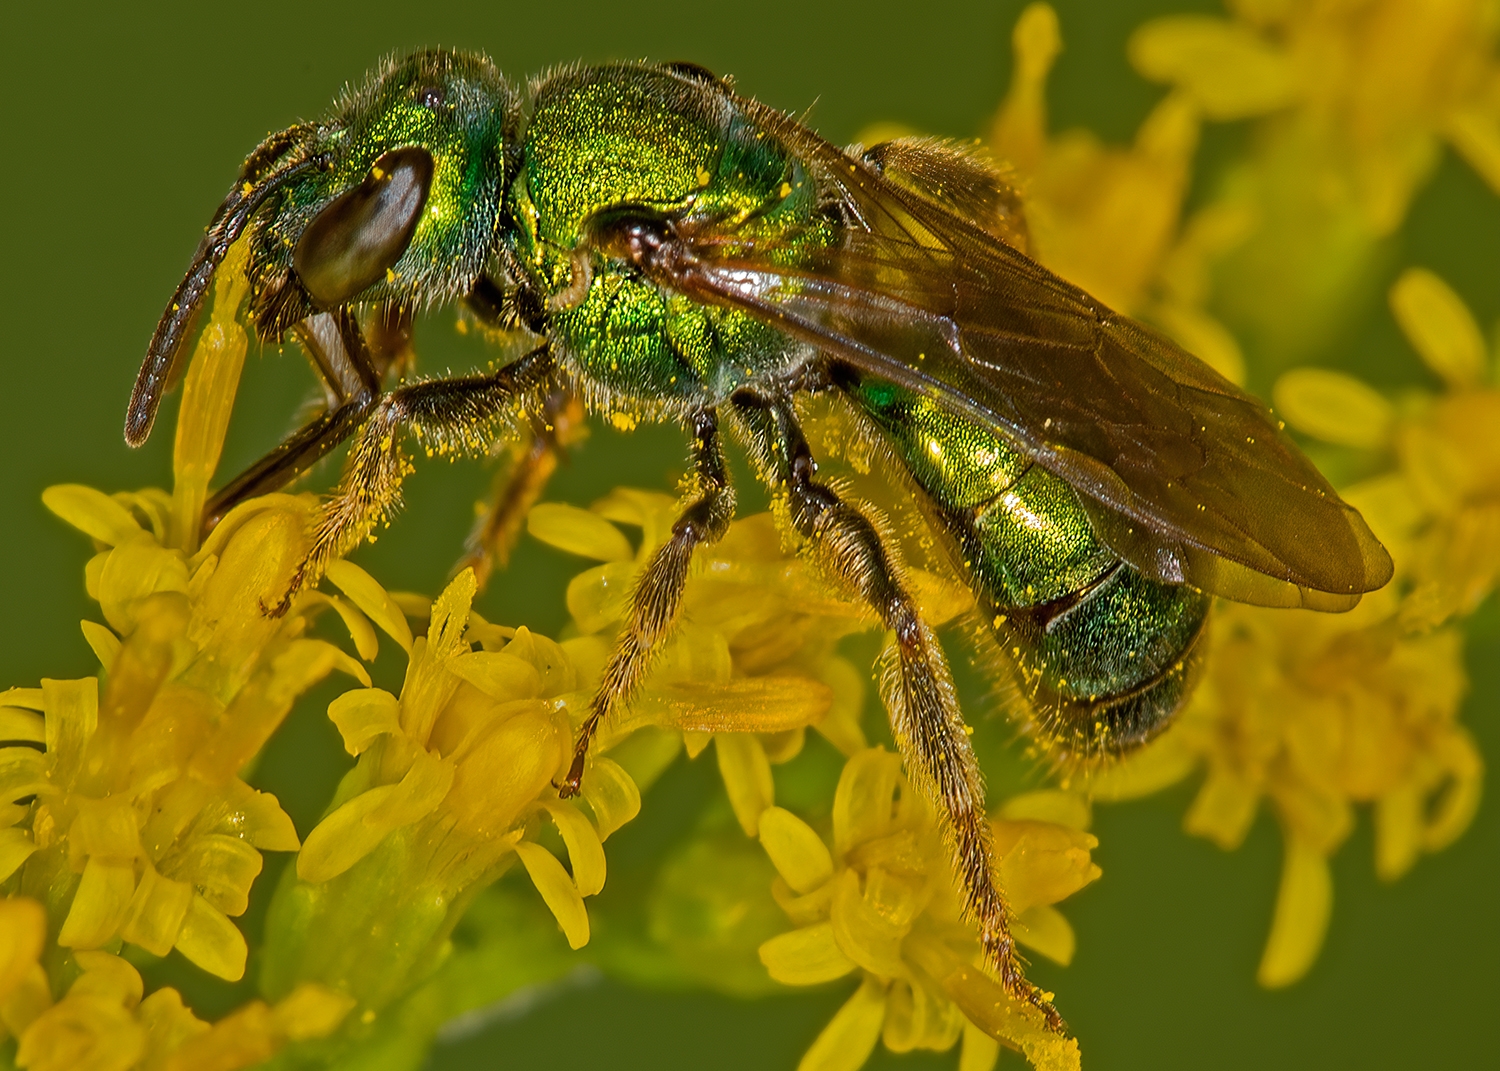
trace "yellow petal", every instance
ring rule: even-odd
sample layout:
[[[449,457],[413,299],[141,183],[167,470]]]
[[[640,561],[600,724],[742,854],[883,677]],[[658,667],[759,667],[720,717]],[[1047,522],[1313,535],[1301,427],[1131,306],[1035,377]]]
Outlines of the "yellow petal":
[[[103,625],[85,619],[79,623],[85,639],[95,654],[105,672],[109,672],[119,651],[121,644],[115,633]]]
[[[785,985],[815,985],[841,977],[856,969],[856,964],[839,948],[831,923],[825,921],[781,934],[766,941],[759,947],[759,957],[772,978]]]
[[[1241,844],[1248,833],[1257,811],[1261,791],[1223,763],[1214,763],[1183,820],[1184,829],[1191,834],[1209,839],[1225,850],[1234,850]]]
[[[588,819],[573,805],[560,799],[543,799],[540,804],[556,825],[568,851],[574,884],[582,896],[596,895],[604,887],[606,876],[606,861],[601,839]]]
[[[120,928],[120,938],[137,945],[156,956],[166,956],[175,945],[195,893],[191,885],[164,877],[147,864]]]
[[[207,972],[228,981],[237,981],[243,976],[247,957],[247,947],[244,937],[228,917],[201,897],[195,895],[185,917],[175,946],[188,960]]]
[[[957,1071],[992,1071],[998,1060],[1000,1046],[998,1042],[972,1023],[965,1020],[963,1030],[963,1042]]]
[[[1287,423],[1304,433],[1327,442],[1367,449],[1378,448],[1388,441],[1394,421],[1394,409],[1389,401],[1363,382],[1343,373],[1317,368],[1298,368],[1285,373],[1273,385],[1273,402]]]
[[[104,563],[99,582],[99,601],[107,623],[122,636],[135,628],[137,604],[148,595],[165,591],[184,592],[188,590],[189,577],[185,560],[179,552],[164,549],[143,533],[138,537],[117,546]]]
[[[1046,904],[1035,904],[1013,920],[1012,931],[1019,942],[1064,966],[1070,963],[1076,949],[1076,937],[1070,923],[1056,908]]]
[[[0,900],[0,1004],[4,1004],[21,985],[40,955],[46,937],[47,923],[46,914],[40,903],[28,897],[14,896]]]
[[[279,1031],[292,1041],[323,1037],[333,1032],[357,1003],[353,997],[313,982],[302,982],[272,1008],[272,1018]]]
[[[359,657],[367,661],[373,661],[379,654],[378,638],[368,618],[350,603],[337,597],[320,593],[307,593],[325,601],[339,616],[349,633]]]
[[[43,680],[41,689],[46,715],[46,751],[53,761],[53,776],[61,785],[67,785],[72,774],[82,760],[84,749],[96,730],[98,719],[98,678],[89,677],[79,680]]]
[[[586,944],[589,938],[589,920],[580,893],[558,860],[545,848],[527,841],[520,841],[515,848],[533,883],[558,922],[571,948],[575,950]]]
[[[588,569],[577,575],[569,582],[566,593],[566,605],[580,632],[591,634],[624,617],[639,567],[633,562],[614,562]]]
[[[1006,890],[1013,909],[1021,913],[1034,904],[1058,902],[1101,876],[1101,870],[1091,861],[1090,852],[1099,842],[1090,834],[1051,823],[1003,820],[993,823],[995,852],[1000,858],[999,868],[1002,887]]]
[[[84,973],[73,982],[68,991],[69,996],[90,996],[102,998],[127,1008],[133,1008],[140,1003],[144,990],[143,980],[135,967],[127,961],[113,953],[98,951],[79,951],[74,954],[75,960]]]
[[[248,287],[244,269],[250,243],[247,235],[232,246],[217,272],[212,317],[200,335],[185,376],[183,396],[174,442],[173,544],[191,552],[196,548],[208,483],[219,462],[248,343],[248,336],[235,315]]]
[[[68,913],[57,938],[58,945],[67,948],[97,948],[114,936],[132,897],[136,885],[133,863],[108,863],[95,858],[88,861]]]
[[[800,894],[808,893],[830,879],[833,873],[833,861],[828,849],[815,831],[801,819],[785,809],[771,806],[760,814],[758,834],[761,843],[777,870],[790,887]]]
[[[835,939],[843,953],[867,971],[887,978],[900,976],[906,973],[901,961],[901,945],[905,928],[894,926],[874,909],[860,890],[858,874],[851,870],[843,870],[834,882],[830,918]]]
[[[1139,27],[1128,40],[1127,53],[1134,68],[1149,80],[1177,84],[1188,91],[1206,116],[1223,121],[1258,115],[1284,107],[1294,100],[1298,89],[1290,57],[1244,25],[1213,16],[1176,15],[1154,19]]]
[[[250,888],[263,867],[262,856],[251,845],[237,837],[221,834],[209,834],[196,837],[161,861],[165,873],[173,879],[191,884],[213,906],[227,915],[238,916],[246,910]]]
[[[330,564],[325,574],[329,581],[339,588],[364,614],[391,637],[410,655],[412,648],[412,634],[404,613],[383,587],[361,568],[345,560],[339,560]]]
[[[833,810],[835,852],[842,858],[854,845],[886,835],[891,821],[891,804],[900,770],[900,758],[877,746],[854,756],[846,762],[836,789]]]
[[[637,784],[621,766],[610,758],[590,756],[582,788],[582,795],[593,811],[600,841],[606,840],[613,832],[637,816],[641,807],[641,795]]]
[[[61,484],[49,487],[42,492],[42,503],[53,513],[69,524],[108,546],[116,546],[144,535],[144,531],[129,510],[104,493],[93,488],[76,484]]]
[[[447,664],[450,671],[496,700],[504,701],[533,698],[541,695],[541,677],[534,665],[512,653],[480,651],[460,655]]]
[[[654,719],[660,727],[691,731],[736,734],[785,732],[819,722],[832,705],[832,692],[824,683],[807,678],[766,676],[716,681],[695,680],[658,685],[651,690],[661,699],[665,710]]]
[[[1376,800],[1375,819],[1376,844],[1375,861],[1376,874],[1383,880],[1393,881],[1404,875],[1415,862],[1422,849],[1422,813],[1424,801],[1415,785],[1400,786]]]
[[[143,853],[139,832],[139,819],[129,797],[117,795],[98,800],[86,798],[79,799],[77,816],[69,831],[70,849],[78,854],[97,857],[116,862],[124,862],[135,858]]]
[[[559,773],[559,768],[569,753],[570,741],[565,729],[537,702],[531,709],[512,716],[481,739],[461,757],[446,805],[472,833],[496,837],[509,829],[524,806],[531,804]]]
[[[30,1071],[129,1071],[145,1054],[146,1035],[129,1010],[110,1000],[80,994],[77,998],[63,1000],[36,1017],[21,1036],[15,1056],[16,1064]]]
[[[149,1035],[148,1050],[157,1053],[171,1052],[190,1039],[209,1031],[209,1024],[200,1020],[183,1004],[181,996],[174,988],[163,988],[153,992],[142,1001],[138,1009],[139,1020]]]
[[[868,1059],[879,1037],[884,1017],[885,1005],[884,986],[875,978],[867,976],[861,985],[817,1037],[799,1063],[797,1071],[858,1071]]]
[[[942,1052],[951,1048],[958,1038],[965,1020],[951,1002],[930,992],[926,986],[901,979],[892,982],[887,993],[882,1039],[885,1046],[890,1052],[902,1053],[920,1049]]]
[[[1045,789],[1021,794],[1007,799],[997,812],[997,817],[1012,820],[1029,820],[1049,822],[1077,830],[1087,831],[1091,823],[1091,807],[1088,798],[1075,792],[1059,789]]]
[[[1390,306],[1401,329],[1426,364],[1450,386],[1461,389],[1475,386],[1483,379],[1487,363],[1487,352],[1483,336],[1468,307],[1445,281],[1425,268],[1408,268],[1393,284],[1389,296]]]
[[[1272,925],[1257,973],[1257,980],[1263,987],[1274,988],[1289,985],[1302,977],[1316,959],[1324,939],[1332,905],[1332,880],[1326,857],[1316,848],[1293,836],[1286,841],[1283,868]]]
[[[0,706],[0,740],[9,741],[27,741],[45,745],[46,735],[46,727],[44,718],[35,711],[16,706]]]
[[[527,515],[527,530],[533,537],[569,553],[604,562],[629,561],[635,555],[629,542],[618,528],[596,513],[562,503],[542,503],[533,507]]]
[[[1488,109],[1481,107],[1470,107],[1457,110],[1449,116],[1445,133],[1453,145],[1469,164],[1494,191],[1500,192],[1500,120]]]
[[[1482,794],[1484,774],[1484,761],[1471,734],[1461,726],[1454,726],[1437,748],[1437,757],[1448,779],[1429,808],[1422,833],[1423,848],[1430,853],[1450,846],[1468,827],[1477,812]]]
[[[381,735],[399,733],[399,699],[383,689],[355,689],[341,695],[328,705],[328,715],[340,732],[346,752],[351,755],[359,755]]]
[[[819,674],[823,682],[831,690],[831,701],[828,713],[813,724],[815,729],[847,757],[865,749],[868,745],[861,726],[861,717],[864,707],[867,675],[855,668],[847,659],[836,657],[827,660]]]
[[[308,835],[297,858],[297,874],[302,881],[310,883],[324,882],[344,872],[375,849],[390,831],[389,826],[368,824],[365,820],[368,814],[376,810],[389,798],[400,793],[399,785],[385,785],[371,789],[347,801],[321,820]]]
[[[0,882],[7,880],[35,851],[37,846],[28,830],[17,828],[0,829]]]
[[[761,813],[774,802],[774,784],[769,762],[758,738],[751,734],[721,734],[714,737],[719,769],[736,818],[747,836],[756,836]]]

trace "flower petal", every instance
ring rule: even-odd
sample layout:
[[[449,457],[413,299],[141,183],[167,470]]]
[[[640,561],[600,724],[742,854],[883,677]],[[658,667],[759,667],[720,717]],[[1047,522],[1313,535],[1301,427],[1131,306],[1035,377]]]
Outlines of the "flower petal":
[[[588,819],[573,805],[562,800],[545,798],[540,802],[543,808],[556,825],[568,851],[574,884],[582,896],[596,895],[604,887],[606,876],[606,861],[601,839]]]
[[[783,933],[764,942],[759,949],[759,958],[773,979],[785,985],[815,985],[841,977],[856,969],[856,963],[841,950],[835,938],[831,923],[825,921]]]
[[[1332,880],[1326,856],[1314,846],[1294,836],[1286,841],[1283,868],[1272,925],[1257,973],[1257,981],[1268,989],[1286,986],[1301,978],[1316,959],[1324,939],[1332,907]]]
[[[1463,389],[1475,386],[1482,381],[1488,363],[1487,350],[1482,333],[1467,305],[1441,277],[1426,269],[1413,267],[1405,270],[1392,286],[1389,295],[1390,306],[1401,329],[1424,362],[1452,388]]]
[[[248,951],[244,937],[230,919],[202,897],[195,894],[186,915],[175,946],[188,960],[207,972],[228,981],[237,981],[243,977]]]
[[[589,937],[589,920],[579,891],[558,860],[544,847],[524,840],[516,844],[515,849],[536,888],[560,925],[571,948],[576,950],[587,944]]]
[[[858,1071],[868,1059],[879,1037],[885,1013],[885,987],[878,979],[867,976],[861,985],[820,1033],[799,1063],[797,1071]]]
[[[325,574],[329,581],[339,588],[360,610],[410,654],[413,641],[411,630],[404,613],[382,586],[363,569],[345,560],[339,560],[329,564]]]
[[[833,860],[825,844],[815,831],[801,819],[785,809],[772,806],[764,810],[759,818],[758,836],[773,864],[789,886],[799,894],[806,894],[829,880],[833,874]]]
[[[593,811],[600,841],[607,840],[612,833],[636,817],[642,807],[639,786],[621,766],[610,758],[590,756],[582,788],[582,795]]]
[[[750,733],[727,733],[714,736],[719,770],[736,817],[747,836],[757,836],[760,814],[774,802],[774,784],[769,762],[758,738]]]
[[[527,530],[534,538],[569,553],[603,562],[620,562],[632,559],[634,554],[630,543],[616,527],[599,514],[561,503],[540,503],[531,509],[526,518]]]

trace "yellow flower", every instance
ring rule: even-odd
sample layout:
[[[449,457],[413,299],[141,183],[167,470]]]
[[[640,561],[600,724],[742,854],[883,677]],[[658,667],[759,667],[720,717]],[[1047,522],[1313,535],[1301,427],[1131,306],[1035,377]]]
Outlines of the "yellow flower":
[[[1500,456],[1492,430],[1500,424],[1500,392],[1485,384],[1488,359],[1477,326],[1461,301],[1435,274],[1413,269],[1397,280],[1390,297],[1398,320],[1421,357],[1451,388],[1441,397],[1415,400],[1403,414],[1371,388],[1342,373],[1307,368],[1286,373],[1276,384],[1276,403],[1293,427],[1331,443],[1396,459],[1393,470],[1346,489],[1396,561],[1396,580],[1346,615],[1285,613],[1235,605],[1223,607],[1216,620],[1214,648],[1197,697],[1178,728],[1146,752],[1097,777],[1090,786],[1099,797],[1120,798],[1155,790],[1203,762],[1208,774],[1185,820],[1186,829],[1231,849],[1244,839],[1262,797],[1272,801],[1287,844],[1276,914],[1257,977],[1267,986],[1287,985],[1303,975],[1318,955],[1331,908],[1332,886],[1327,860],[1353,828],[1353,804],[1374,806],[1377,873],[1389,881],[1405,873],[1423,851],[1438,851],[1460,836],[1478,809],[1483,762],[1458,714],[1467,686],[1458,618],[1474,610],[1500,580]]]
[[[145,997],[137,970],[116,953],[123,942],[160,957],[174,950],[209,973],[234,981],[244,974],[248,946],[231,918],[244,912],[265,850],[296,851],[295,828],[274,797],[251,789],[239,776],[304,691],[336,668],[368,682],[362,665],[334,645],[306,636],[311,619],[331,605],[344,615],[359,639],[370,627],[354,609],[325,596],[308,599],[283,621],[266,618],[260,600],[274,597],[304,552],[312,497],[270,496],[233,511],[200,548],[197,536],[206,483],[217,460],[246,340],[233,317],[245,291],[241,253],[220,274],[213,317],[193,357],[176,445],[177,484],[173,495],[154,490],[111,496],[76,484],[50,488],[43,496],[48,508],[93,538],[97,552],[85,569],[87,593],[99,603],[104,622],[84,621],[82,632],[102,664],[99,676],[0,692],[4,739],[27,743],[0,749],[3,799],[28,801],[7,806],[0,841],[0,876],[13,896],[0,920],[0,943],[15,950],[3,1026],[19,1038],[18,1064],[34,1068],[131,1068],[147,1062],[169,1066],[204,1029],[169,988]],[[262,1016],[247,1062],[266,1058],[288,1038],[330,1031],[350,1006],[345,997],[306,989]],[[45,917],[23,905],[42,904]]]
[[[444,955],[444,941],[473,894],[519,859],[575,950],[588,942],[589,924],[583,900],[605,885],[604,839],[640,809],[639,790],[622,767],[601,755],[594,756],[584,788],[593,821],[575,803],[559,800],[552,784],[566,772],[573,736],[568,710],[580,708],[577,671],[561,646],[528,630],[493,627],[469,609],[477,582],[466,568],[433,604],[426,636],[401,638],[411,654],[401,697],[373,688],[346,692],[328,710],[358,764],[343,780],[328,813],[309,835],[297,860],[297,882],[281,889],[272,907],[263,988],[279,994],[308,979],[323,981],[376,1010],[405,993],[411,981]],[[395,602],[356,566],[336,562],[328,577],[395,631],[407,628]],[[555,826],[567,851],[571,874],[536,837],[544,820]],[[379,943],[366,939],[372,931],[386,935]]]
[[[863,1065],[879,1039],[894,1053],[920,1048],[945,1051],[963,1036],[962,1071],[985,1071],[994,1064],[1001,1040],[1020,1049],[1040,1071],[1078,1067],[1078,1043],[1047,1031],[986,974],[976,935],[961,917],[961,904],[933,816],[902,775],[899,757],[873,747],[850,756],[839,781],[832,812],[832,851],[814,829],[786,809],[772,807],[761,815],[759,839],[779,873],[772,894],[797,928],[765,942],[759,953],[773,979],[789,985],[812,985],[863,971],[863,982],[803,1057],[799,1071],[853,1071]],[[1100,876],[1089,854],[1098,841],[1079,826],[1087,821],[1087,808],[1078,797],[1058,792],[1042,792],[1013,799],[993,824],[999,876],[1015,913],[1014,932],[1020,942],[1064,964],[1072,958],[1073,933],[1065,918],[1051,906]]]

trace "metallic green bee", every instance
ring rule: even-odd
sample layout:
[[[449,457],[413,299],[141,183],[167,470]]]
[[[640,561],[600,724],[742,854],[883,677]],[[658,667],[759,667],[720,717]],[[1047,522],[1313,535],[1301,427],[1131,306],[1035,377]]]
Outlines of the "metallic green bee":
[[[721,537],[735,512],[719,424],[737,434],[811,553],[894,631],[894,654],[881,688],[908,771],[941,816],[968,911],[1004,984],[1062,1028],[1055,1011],[1023,976],[993,872],[982,781],[939,644],[918,613],[897,556],[861,507],[822,483],[798,417],[798,400],[818,392],[842,399],[904,467],[1030,699],[1032,733],[1060,759],[1119,753],[1159,733],[1187,695],[1212,596],[1272,606],[1343,610],[1390,579],[1391,561],[1364,523],[1295,448],[1265,407],[1156,332],[1114,313],[1027,258],[1013,192],[981,159],[937,141],[896,141],[851,155],[694,65],[574,67],[537,81],[523,101],[484,57],[428,50],[388,63],[326,118],[272,135],[248,157],[157,329],[128,407],[126,441],[143,443],[214,271],[234,241],[248,236],[252,315],[262,338],[298,337],[327,388],[326,409],[213,498],[209,525],[240,500],[283,486],[347,437],[356,440],[286,602],[389,513],[408,469],[402,433],[435,450],[486,450],[499,436],[551,428],[570,404],[620,418],[677,421],[692,437],[695,495],[646,569],[580,735],[563,795],[577,792],[594,727],[631,696],[676,617],[694,549]],[[403,368],[412,311],[459,302],[494,326],[535,336],[529,352],[489,373],[386,385]]]

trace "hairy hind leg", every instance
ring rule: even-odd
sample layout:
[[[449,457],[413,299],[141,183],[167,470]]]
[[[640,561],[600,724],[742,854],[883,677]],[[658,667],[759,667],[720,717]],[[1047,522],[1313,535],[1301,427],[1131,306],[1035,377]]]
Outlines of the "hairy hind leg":
[[[399,505],[401,484],[412,468],[401,441],[409,430],[429,452],[448,455],[487,450],[496,433],[495,423],[524,404],[527,396],[546,384],[553,366],[545,345],[492,373],[409,383],[387,393],[378,401],[351,447],[340,483],[322,507],[309,551],[294,574],[285,596],[266,612],[272,616],[284,616],[297,592],[320,579],[329,562],[357,546]]]
[[[728,528],[736,505],[725,467],[715,413],[705,408],[693,416],[695,472],[698,485],[697,497],[681,512],[666,543],[659,547],[634,588],[631,615],[604,670],[601,681],[579,735],[569,773],[559,790],[564,799],[579,793],[590,740],[599,723],[631,695],[649,668],[651,657],[676,620],[695,548],[718,540]]]
[[[936,808],[961,886],[966,912],[979,928],[983,950],[1009,993],[1038,1007],[1053,1030],[1063,1031],[1066,1025],[1041,991],[1027,980],[1009,928],[1009,909],[996,881],[982,775],[971,746],[946,662],[935,635],[921,618],[901,575],[901,566],[868,517],[816,478],[816,465],[788,399],[741,392],[733,396],[769,477],[786,495],[790,520],[828,571],[865,601],[895,635],[894,651],[883,664],[881,691],[909,777]]]

